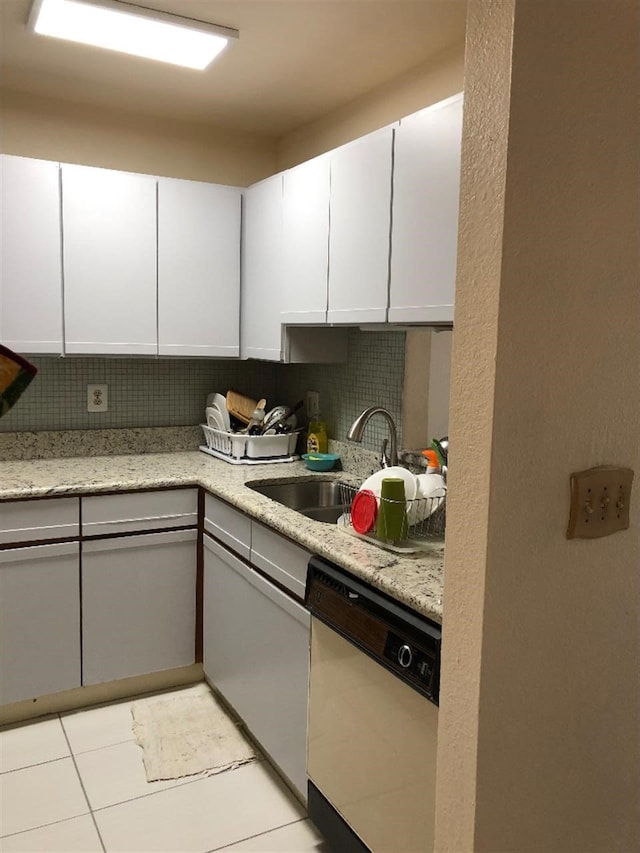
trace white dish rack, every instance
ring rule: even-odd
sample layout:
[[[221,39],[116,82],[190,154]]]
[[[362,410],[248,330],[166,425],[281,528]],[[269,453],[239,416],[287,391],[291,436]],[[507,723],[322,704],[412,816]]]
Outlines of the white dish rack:
[[[207,446],[200,446],[200,450],[208,454],[233,464],[261,464],[290,462],[299,458],[295,453],[297,441],[301,430],[297,430],[287,434],[251,436],[247,434],[231,433],[201,424]]]

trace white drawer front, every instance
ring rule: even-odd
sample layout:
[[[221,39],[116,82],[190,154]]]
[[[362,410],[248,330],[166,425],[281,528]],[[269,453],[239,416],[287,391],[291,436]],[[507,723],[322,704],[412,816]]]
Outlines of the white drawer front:
[[[243,513],[210,494],[205,494],[204,528],[208,533],[218,539],[241,556],[248,559],[250,555],[251,545],[251,520]]]
[[[176,527],[188,527],[197,525],[197,489],[191,489],[128,493],[82,498],[82,531],[84,536],[93,535],[106,535],[143,530],[152,530]]]
[[[31,541],[67,537],[77,537],[79,533],[79,498],[73,497],[0,503],[0,544]]]
[[[303,548],[297,545],[266,527],[254,522],[252,529],[251,554],[251,562],[277,582],[299,597],[304,598],[306,583],[307,567],[311,554]]]

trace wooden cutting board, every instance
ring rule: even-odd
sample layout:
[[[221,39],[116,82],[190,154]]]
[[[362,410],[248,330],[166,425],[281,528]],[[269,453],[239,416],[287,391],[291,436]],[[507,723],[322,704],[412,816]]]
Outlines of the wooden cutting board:
[[[228,412],[242,422],[248,424],[257,405],[257,401],[253,399],[234,391],[229,390],[226,395],[226,402]]]

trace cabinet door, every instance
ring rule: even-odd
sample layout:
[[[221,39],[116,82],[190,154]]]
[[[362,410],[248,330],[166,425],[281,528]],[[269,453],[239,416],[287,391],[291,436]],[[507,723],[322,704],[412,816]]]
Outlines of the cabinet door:
[[[244,721],[252,734],[302,796],[306,798],[306,747],[310,617],[308,612],[220,545],[205,535],[204,618],[204,672]]]
[[[67,353],[156,355],[157,351],[156,264],[156,180],[152,177],[82,166],[62,165],[62,181],[65,347]]]
[[[195,658],[196,531],[182,531],[83,542],[82,556],[83,686],[194,664]]]
[[[5,155],[0,158],[1,173],[0,264],[0,341],[16,352],[62,354],[62,291],[59,163]]]
[[[402,120],[396,132],[394,168],[393,218],[389,322],[453,322],[458,222],[463,96],[459,95]]]
[[[240,253],[241,231],[241,192],[238,188],[188,181],[161,178],[158,182],[158,353],[164,355],[237,357],[239,353]]]
[[[393,128],[388,127],[334,151],[331,155],[331,194],[330,219],[328,323],[378,323],[387,321],[389,263]]]
[[[329,156],[325,155],[306,162],[284,173],[283,200],[283,239],[282,322],[294,324],[326,324],[328,276],[330,164]]]
[[[280,311],[281,307],[282,238],[282,174],[278,174],[246,189],[244,200],[243,275],[241,293],[241,357],[280,361],[282,348]]]
[[[80,654],[80,600],[78,543],[67,543],[0,550],[0,704],[16,702],[79,687],[81,683]]]

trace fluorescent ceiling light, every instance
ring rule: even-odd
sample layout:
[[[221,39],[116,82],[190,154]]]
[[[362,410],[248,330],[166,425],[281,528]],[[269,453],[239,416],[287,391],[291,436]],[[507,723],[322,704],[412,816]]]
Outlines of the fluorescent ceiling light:
[[[113,0],[35,0],[31,11],[28,26],[37,33],[200,70],[204,69],[226,46],[230,38],[238,38],[238,31]]]

